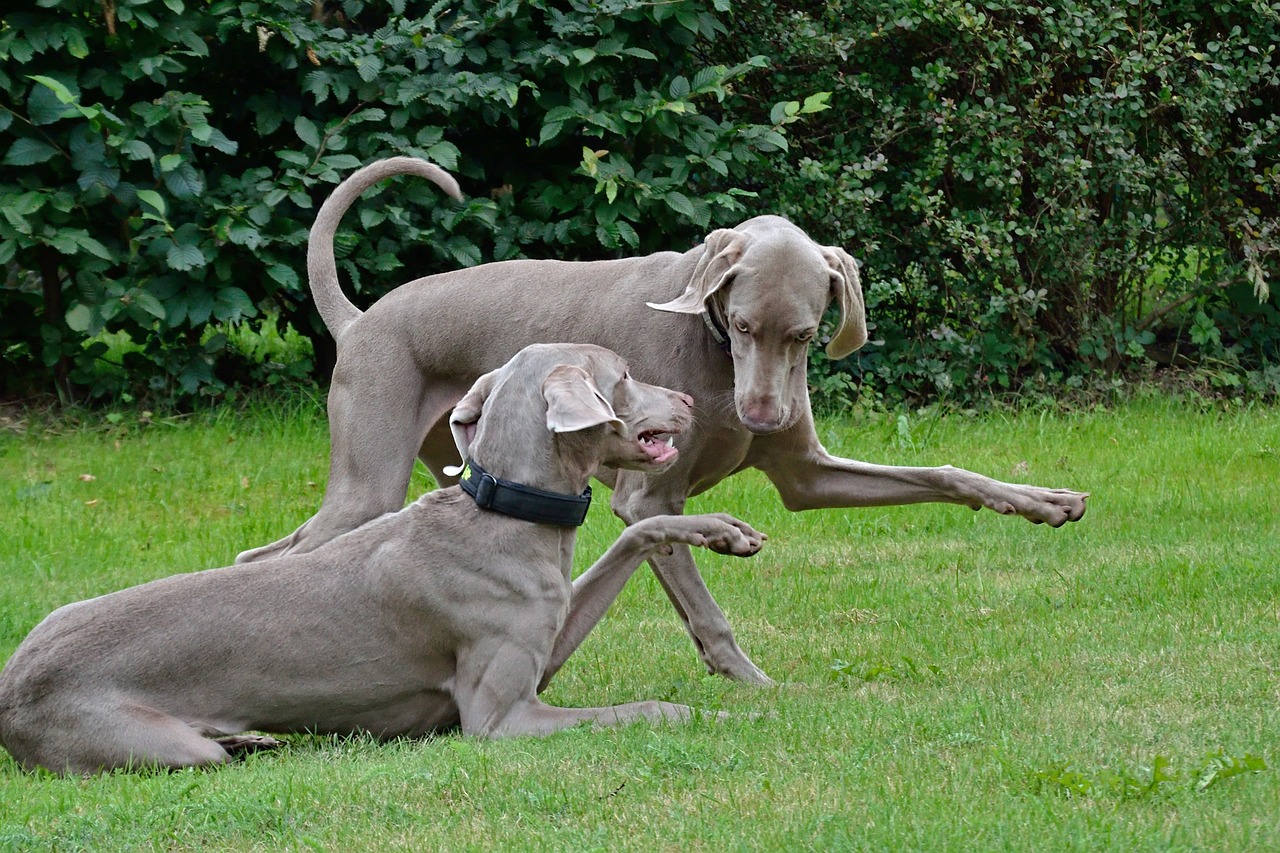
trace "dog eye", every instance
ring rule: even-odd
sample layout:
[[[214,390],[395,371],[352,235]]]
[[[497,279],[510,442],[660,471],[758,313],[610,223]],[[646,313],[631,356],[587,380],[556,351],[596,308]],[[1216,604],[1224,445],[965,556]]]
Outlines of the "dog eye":
[[[748,333],[749,329],[748,325],[745,321],[739,320],[735,320],[734,325],[737,330],[742,333]]]
[[[794,339],[799,343],[806,343],[812,340],[815,335],[815,331],[806,331],[797,334]]]

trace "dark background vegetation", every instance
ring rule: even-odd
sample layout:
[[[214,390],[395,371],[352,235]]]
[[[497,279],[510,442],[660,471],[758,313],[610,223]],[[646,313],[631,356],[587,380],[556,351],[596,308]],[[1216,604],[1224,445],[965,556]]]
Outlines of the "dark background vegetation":
[[[1171,376],[1209,393],[1258,398],[1280,395],[1280,316],[1270,288],[1278,269],[1280,11],[1267,2],[986,3],[867,0],[858,3],[485,0],[309,3],[278,0],[39,0],[0,22],[0,396],[27,400],[56,393],[64,402],[142,398],[179,406],[257,386],[327,377],[333,347],[310,304],[302,271],[307,230],[321,199],[356,166],[392,153],[425,156],[457,174],[468,199],[455,203],[422,181],[406,180],[365,195],[337,239],[343,282],[359,305],[418,275],[511,257],[599,258],[694,246],[706,232],[763,212],[780,213],[861,259],[873,342],[839,364],[815,355],[810,376],[816,400],[827,406],[1029,399],[1110,389],[1129,379]]]

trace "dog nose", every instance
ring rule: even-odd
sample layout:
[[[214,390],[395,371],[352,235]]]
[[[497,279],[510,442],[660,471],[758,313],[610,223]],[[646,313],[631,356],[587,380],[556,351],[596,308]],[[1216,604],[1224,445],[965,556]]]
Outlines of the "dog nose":
[[[689,408],[693,408],[694,404],[694,401],[692,397],[686,394],[680,392],[676,392],[678,398]]]

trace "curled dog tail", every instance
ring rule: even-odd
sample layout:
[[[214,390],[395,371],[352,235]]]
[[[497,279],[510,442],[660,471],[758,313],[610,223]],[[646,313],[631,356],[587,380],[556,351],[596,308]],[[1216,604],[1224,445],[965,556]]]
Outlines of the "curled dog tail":
[[[403,174],[413,174],[430,180],[447,194],[459,200],[462,196],[457,183],[450,174],[428,161],[411,157],[394,157],[377,161],[358,170],[343,181],[324,202],[310,231],[307,258],[309,286],[316,306],[328,330],[336,338],[363,313],[343,294],[339,281],[333,245],[335,233],[342,217],[363,191],[382,179]]]

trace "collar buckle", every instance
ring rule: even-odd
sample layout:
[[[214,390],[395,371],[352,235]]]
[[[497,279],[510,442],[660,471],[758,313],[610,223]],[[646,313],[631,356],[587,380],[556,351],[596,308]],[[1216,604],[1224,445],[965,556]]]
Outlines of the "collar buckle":
[[[472,495],[477,505],[484,509],[492,509],[493,501],[499,482],[487,472],[480,472],[478,479],[470,481],[474,484],[475,490]],[[473,468],[478,467],[471,463]]]

